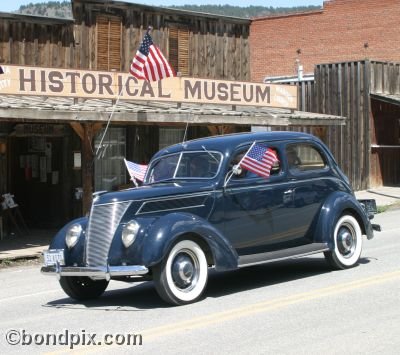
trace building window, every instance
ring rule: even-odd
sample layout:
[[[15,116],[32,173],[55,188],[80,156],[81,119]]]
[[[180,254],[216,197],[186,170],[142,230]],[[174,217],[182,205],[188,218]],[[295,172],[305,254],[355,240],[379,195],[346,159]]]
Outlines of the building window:
[[[177,128],[160,128],[159,133],[159,149],[162,149],[171,145],[179,143],[183,141],[185,129]]]
[[[95,177],[95,191],[105,190],[109,191],[117,189],[117,187],[126,183],[127,172],[125,166],[124,159],[126,155],[126,132],[125,128],[108,128],[106,135],[103,140],[102,144],[103,148],[99,152],[99,157],[95,159],[94,173]],[[96,152],[104,133],[104,129],[96,136],[95,143]]]
[[[177,73],[180,72],[182,76],[187,76],[190,74],[189,71],[189,31],[187,27],[177,26],[172,25],[169,29],[169,63]]]
[[[121,18],[114,16],[103,16],[99,15],[96,20],[97,42],[97,70],[109,71],[114,70],[121,71],[121,35],[122,27]]]

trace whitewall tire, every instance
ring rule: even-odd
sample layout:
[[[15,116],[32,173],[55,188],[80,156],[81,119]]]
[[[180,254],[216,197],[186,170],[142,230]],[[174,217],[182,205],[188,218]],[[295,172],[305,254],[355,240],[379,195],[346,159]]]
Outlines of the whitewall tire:
[[[362,232],[358,222],[352,215],[344,215],[340,217],[335,226],[333,237],[334,245],[334,250],[325,253],[325,256],[328,262],[336,269],[344,269],[352,267],[358,263],[362,249]]]
[[[182,240],[174,245],[164,260],[160,264],[153,268],[153,278],[157,292],[167,302],[174,305],[181,305],[191,303],[197,301],[202,295],[206,287],[208,276],[208,263],[204,252],[200,246],[194,241],[190,240]]]

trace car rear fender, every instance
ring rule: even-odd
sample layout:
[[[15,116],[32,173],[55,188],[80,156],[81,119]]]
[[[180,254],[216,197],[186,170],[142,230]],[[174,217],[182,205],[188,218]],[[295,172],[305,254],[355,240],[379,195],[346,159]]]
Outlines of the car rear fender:
[[[363,234],[370,240],[373,236],[372,226],[363,208],[353,195],[340,191],[336,191],[329,195],[329,196],[325,201],[322,207],[315,230],[314,241],[318,243],[327,243],[330,249],[334,249],[333,233],[337,220],[345,213],[353,215],[358,221]]]
[[[173,245],[179,240],[186,238],[197,240],[203,247],[208,248],[211,253],[213,263],[218,271],[232,270],[238,268],[238,255],[227,239],[213,226],[208,221],[190,213],[175,212],[161,217],[149,226],[149,228],[146,232],[142,253],[142,258],[143,264],[149,267],[156,265],[165,257]]]

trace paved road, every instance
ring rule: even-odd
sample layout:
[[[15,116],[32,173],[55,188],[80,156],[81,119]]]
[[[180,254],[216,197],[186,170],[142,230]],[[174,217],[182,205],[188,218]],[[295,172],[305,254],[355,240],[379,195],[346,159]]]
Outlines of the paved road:
[[[20,267],[0,271],[0,354],[7,354],[16,352],[58,354],[67,353],[71,345],[56,346],[34,345],[9,345],[6,340],[6,333],[12,341],[18,341],[18,334],[24,334],[24,343],[54,341],[55,337],[64,344],[71,334],[73,342],[78,342],[78,335],[88,346],[74,346],[72,353],[119,353],[174,354],[178,353],[205,354],[237,353],[278,354],[398,354],[400,346],[400,264],[399,260],[400,242],[400,210],[379,214],[376,218],[385,230],[372,240],[365,242],[362,260],[358,267],[344,271],[331,271],[321,256],[311,257],[244,269],[238,271],[211,275],[209,282],[206,299],[198,303],[182,307],[168,307],[161,302],[150,282],[130,285],[114,282],[100,299],[82,304],[76,303],[64,295],[54,278],[41,276],[37,267]],[[105,339],[108,343],[130,341],[131,345],[104,345]],[[93,340],[103,345],[91,345],[94,334]]]

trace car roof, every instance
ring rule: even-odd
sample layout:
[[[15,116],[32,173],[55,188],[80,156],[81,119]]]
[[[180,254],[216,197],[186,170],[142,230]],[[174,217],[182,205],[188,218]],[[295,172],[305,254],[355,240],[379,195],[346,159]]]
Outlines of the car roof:
[[[273,131],[269,132],[251,132],[230,134],[217,136],[213,136],[186,141],[166,148],[159,151],[153,158],[163,155],[185,150],[191,151],[194,150],[202,150],[205,148],[208,150],[215,150],[223,152],[230,151],[243,144],[250,143],[257,141],[266,141],[297,140],[301,141],[308,140],[319,141],[316,137],[306,133],[285,131]]]

